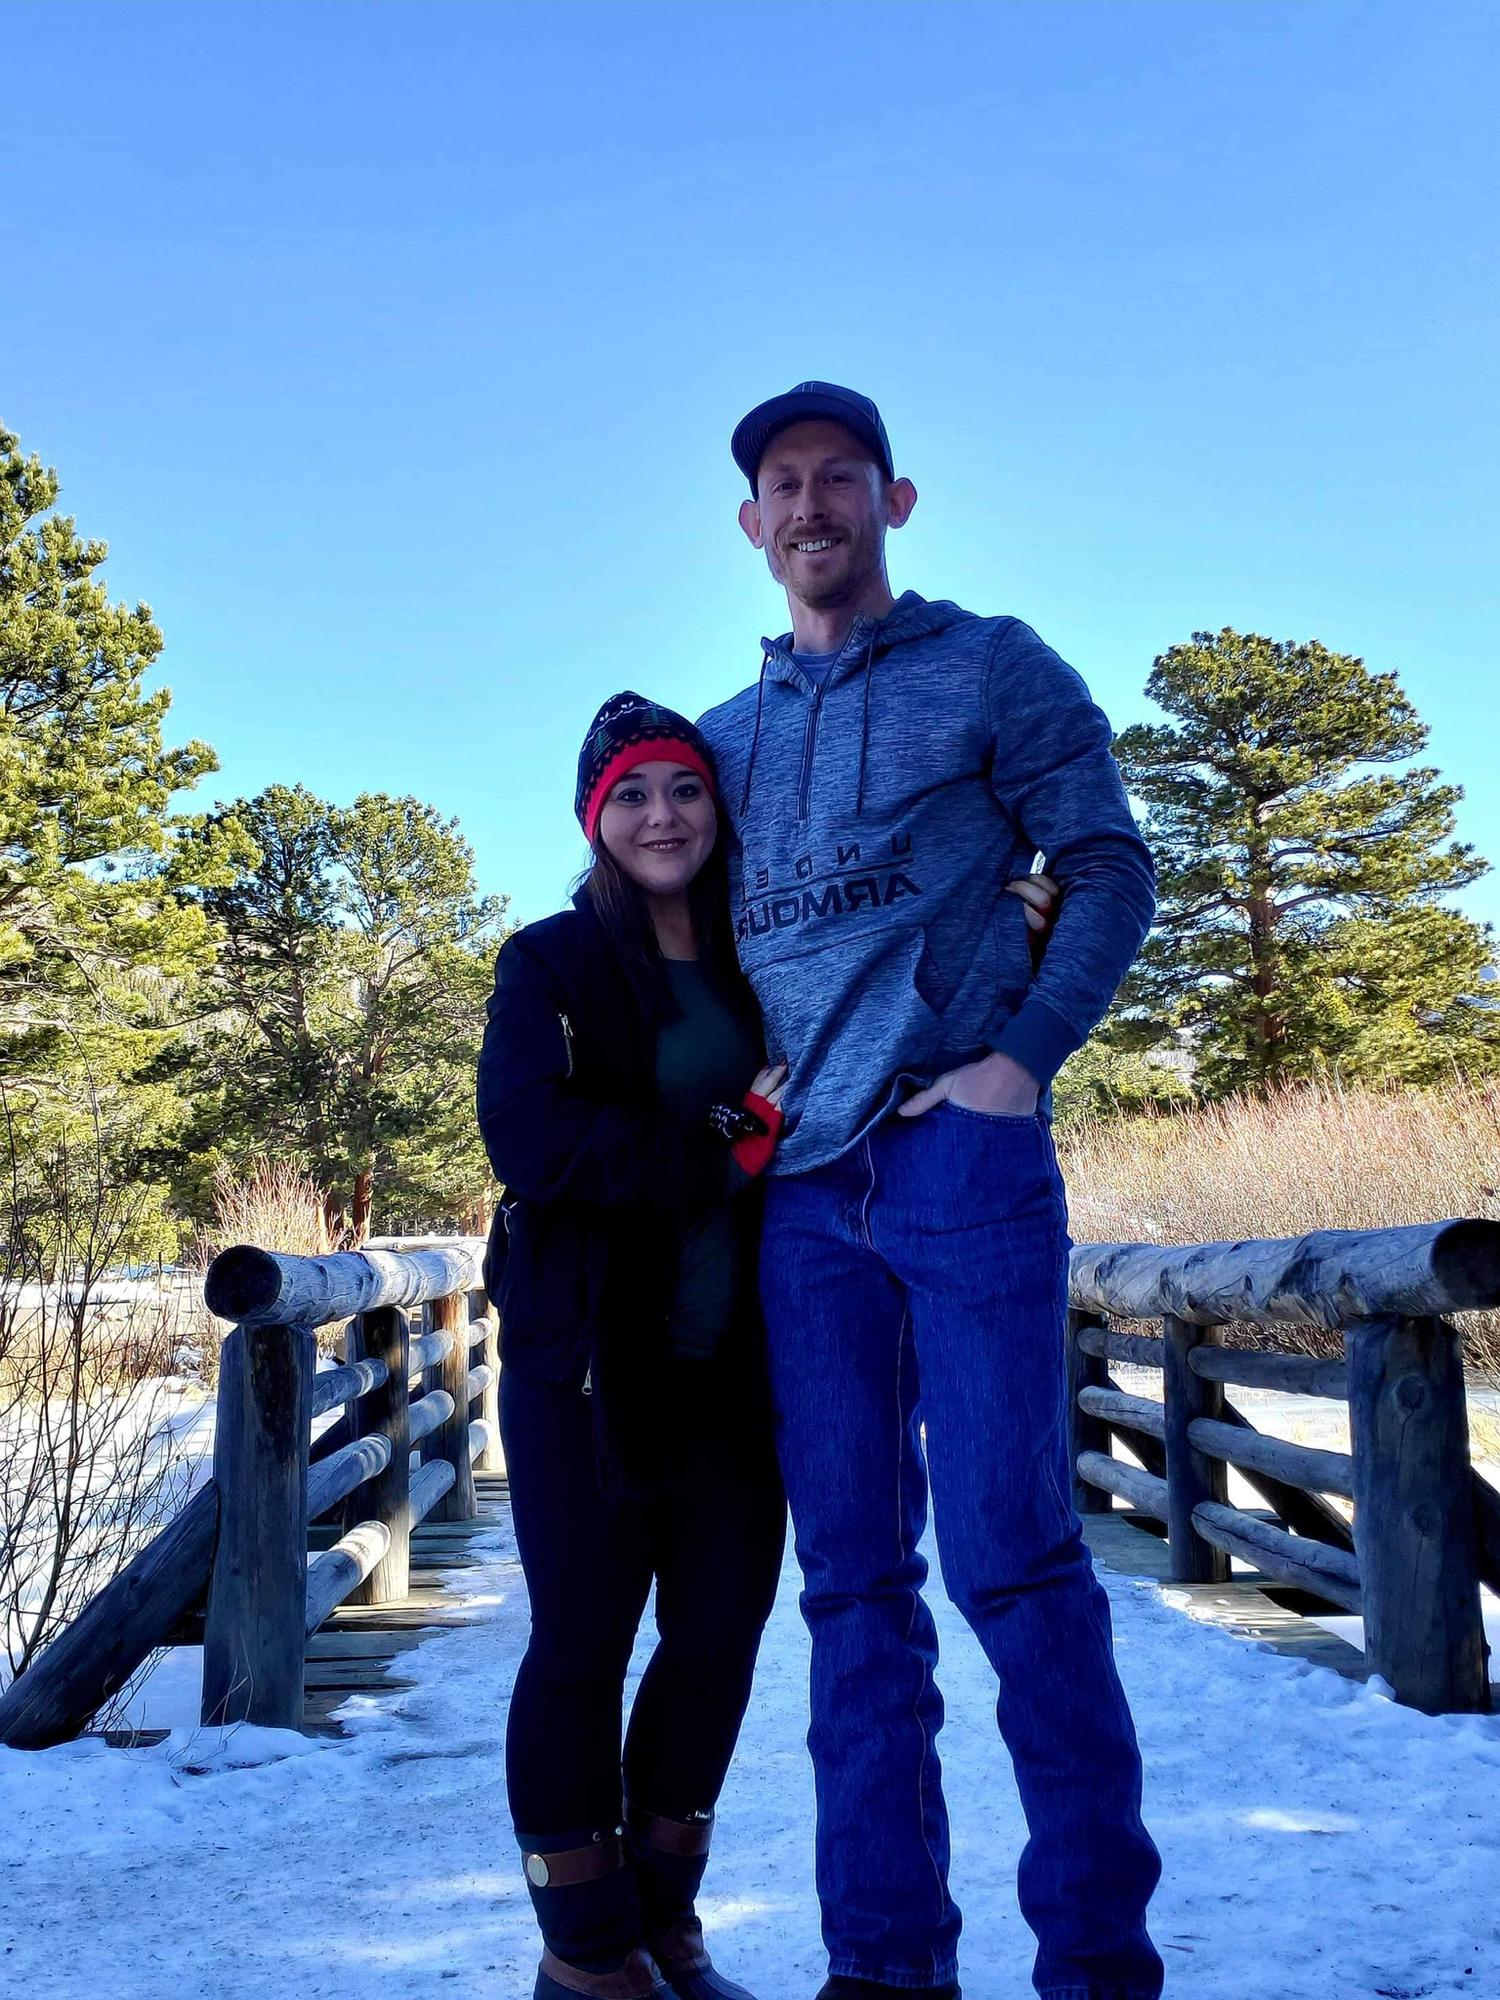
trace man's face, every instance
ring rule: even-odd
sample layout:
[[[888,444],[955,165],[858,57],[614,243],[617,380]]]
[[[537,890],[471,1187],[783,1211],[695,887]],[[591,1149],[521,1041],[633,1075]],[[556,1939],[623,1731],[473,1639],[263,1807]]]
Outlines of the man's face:
[[[788,427],[774,435],[758,468],[758,497],[740,508],[741,527],[755,546],[764,549],[773,578],[795,598],[814,609],[830,609],[858,596],[872,577],[882,575],[886,528],[903,524],[916,493],[906,500],[907,481],[889,481],[859,440],[839,423],[816,419]]]

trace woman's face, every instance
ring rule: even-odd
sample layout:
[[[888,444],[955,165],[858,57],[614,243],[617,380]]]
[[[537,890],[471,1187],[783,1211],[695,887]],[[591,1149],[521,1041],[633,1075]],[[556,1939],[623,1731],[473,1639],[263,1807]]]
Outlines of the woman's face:
[[[717,832],[717,812],[706,782],[699,774],[674,762],[657,760],[641,762],[612,785],[598,821],[597,838],[625,874],[649,895],[666,896],[681,892],[693,881],[712,852]]]

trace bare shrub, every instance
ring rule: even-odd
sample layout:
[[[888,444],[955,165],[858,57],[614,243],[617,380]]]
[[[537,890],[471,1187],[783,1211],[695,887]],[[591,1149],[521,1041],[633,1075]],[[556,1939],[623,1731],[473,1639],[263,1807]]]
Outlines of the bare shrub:
[[[1237,1097],[1187,1112],[1151,1112],[1124,1119],[1085,1119],[1058,1134],[1059,1151],[1068,1180],[1073,1234],[1079,1241],[1143,1241],[1165,1244],[1296,1236],[1315,1229],[1368,1229],[1465,1216],[1500,1218],[1500,1085],[1455,1082],[1440,1088],[1345,1089],[1330,1081],[1290,1085],[1263,1098]],[[1500,1314],[1478,1314],[1462,1318],[1470,1361],[1487,1374],[1500,1376]],[[1315,1329],[1277,1328],[1273,1344],[1322,1353],[1336,1352],[1338,1340]]]
[[[202,1282],[209,1266],[219,1251],[237,1244],[247,1244],[292,1255],[311,1257],[327,1256],[334,1247],[328,1231],[326,1192],[309,1176],[288,1162],[260,1161],[244,1176],[222,1168],[214,1180],[214,1218],[195,1242],[187,1259],[197,1303],[194,1340],[196,1371],[209,1386],[217,1382],[219,1349],[230,1325],[211,1314],[202,1302]],[[343,1322],[317,1329],[320,1351],[335,1353]]]
[[[98,1121],[42,1138],[0,1091],[0,1173],[0,1487],[0,1666],[20,1675],[52,1636],[147,1542],[185,1497],[189,1467],[170,1420],[178,1407],[172,1384],[176,1338],[173,1301],[163,1286],[119,1271],[148,1222],[155,1194],[112,1181]]]

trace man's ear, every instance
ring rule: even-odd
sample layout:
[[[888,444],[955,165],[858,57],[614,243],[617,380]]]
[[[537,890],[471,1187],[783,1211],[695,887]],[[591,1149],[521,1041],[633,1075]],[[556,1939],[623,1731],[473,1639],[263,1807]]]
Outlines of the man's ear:
[[[902,477],[892,481],[887,490],[887,510],[888,526],[898,529],[904,526],[917,502],[917,491],[910,479]]]
[[[746,537],[757,550],[763,549],[764,543],[760,509],[756,500],[747,500],[741,504],[738,515],[739,523]]]

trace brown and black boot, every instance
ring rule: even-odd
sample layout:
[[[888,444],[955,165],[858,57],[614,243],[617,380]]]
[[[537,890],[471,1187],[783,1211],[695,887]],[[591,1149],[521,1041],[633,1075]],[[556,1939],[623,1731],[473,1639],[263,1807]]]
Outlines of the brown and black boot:
[[[627,1838],[639,1890],[645,1941],[679,2000],[755,2000],[748,1990],[724,1977],[714,1966],[705,1947],[702,1928],[694,1904],[706,1867],[714,1820],[713,1812],[698,1813],[686,1820],[672,1819],[632,1806],[627,1808]]]
[[[643,1917],[638,1887],[626,1854],[623,1827],[596,1835],[588,1844],[557,1848],[542,1840],[523,1848],[523,1867],[545,1946],[532,2000],[679,2000],[643,1942]]]

